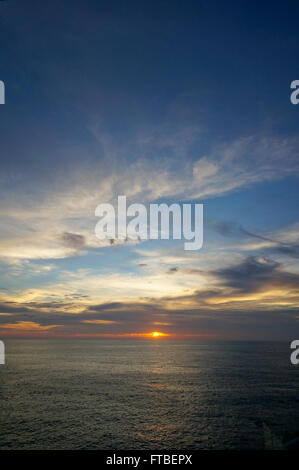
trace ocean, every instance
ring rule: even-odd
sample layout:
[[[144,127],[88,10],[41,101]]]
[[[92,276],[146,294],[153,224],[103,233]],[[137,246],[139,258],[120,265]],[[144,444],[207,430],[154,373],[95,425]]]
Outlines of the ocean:
[[[299,366],[293,366],[290,362],[291,351],[287,342],[215,342],[154,340],[6,340],[6,364],[0,366],[0,449],[83,449],[124,450],[264,449],[263,421],[279,438],[286,439],[299,432],[299,401],[295,400],[299,393]]]

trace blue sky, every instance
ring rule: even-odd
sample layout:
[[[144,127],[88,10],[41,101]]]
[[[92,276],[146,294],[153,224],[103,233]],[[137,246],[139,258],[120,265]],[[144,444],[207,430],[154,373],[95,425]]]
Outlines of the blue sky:
[[[299,140],[298,131],[299,108],[290,103],[290,82],[298,78],[298,7],[295,2],[254,2],[158,1],[120,2],[63,0],[47,2],[9,0],[0,4],[1,61],[0,76],[6,87],[6,104],[0,107],[1,170],[0,245],[1,286],[0,331],[1,336],[100,337],[107,335],[137,335],[156,330],[186,338],[192,335],[215,339],[291,339],[298,324],[299,236],[298,203]],[[151,241],[139,243],[101,243],[94,235],[96,205],[107,202],[113,203],[119,194],[125,194],[130,202],[196,202],[204,204],[204,245],[201,251],[188,253],[183,250],[183,242]]]

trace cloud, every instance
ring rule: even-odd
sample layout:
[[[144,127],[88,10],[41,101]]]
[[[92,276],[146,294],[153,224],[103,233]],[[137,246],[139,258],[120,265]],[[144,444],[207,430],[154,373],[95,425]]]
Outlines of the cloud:
[[[123,303],[121,302],[111,302],[109,303],[103,303],[99,305],[92,305],[90,308],[90,310],[98,312],[105,310],[113,310],[121,308],[123,305]]]
[[[83,247],[85,243],[85,238],[83,235],[74,233],[66,232],[64,232],[61,236],[62,241],[66,246],[71,247],[75,250],[77,250]]]
[[[281,262],[280,255],[298,256],[299,224],[275,232],[255,233],[233,222],[209,223],[217,232],[227,237],[228,242],[224,247],[210,239],[199,253],[186,253],[178,243],[130,245],[119,241],[101,243],[94,235],[95,219],[94,208],[101,202],[115,203],[117,195],[126,194],[129,202],[139,202],[200,200],[223,195],[258,182],[274,180],[298,171],[298,139],[292,138],[284,139],[254,136],[216,145],[203,155],[200,151],[200,130],[190,130],[173,135],[154,134],[137,139],[134,156],[127,158],[133,148],[125,144],[121,149],[106,138],[105,147],[106,157],[75,164],[66,179],[58,174],[53,176],[50,184],[37,181],[30,193],[20,174],[16,193],[13,182],[6,188],[0,213],[2,224],[0,240],[0,258],[13,288],[2,292],[3,301],[0,307],[1,320],[8,330],[34,329],[41,332],[59,327],[59,334],[95,334],[111,328],[112,333],[151,331],[155,325],[191,334],[194,331],[209,334],[220,327],[227,331],[224,322],[242,331],[241,319],[244,314],[244,329],[252,320],[265,322],[271,309],[276,320],[292,324],[299,302],[297,265],[290,266]],[[57,260],[89,253],[99,255],[97,249],[110,246],[108,253],[101,253],[103,264],[91,263],[79,265],[77,260],[56,262],[37,261],[51,259]],[[252,256],[243,256],[245,250],[258,252]],[[13,321],[8,324],[4,314],[13,315]],[[27,276],[38,276],[30,286]],[[23,284],[19,283],[20,276],[24,277]],[[198,153],[194,155],[194,141]],[[107,255],[112,255],[107,264]]]
[[[81,323],[84,323],[98,325],[109,325],[119,323],[119,322],[113,320],[109,320],[100,319],[96,320],[81,320]]]
[[[137,139],[138,144],[134,151],[141,155],[156,154],[152,160],[142,157],[132,159],[132,149],[129,143],[126,148],[111,147],[106,144],[106,157],[86,163],[75,163],[66,180],[58,174],[53,175],[49,187],[45,181],[33,183],[27,180],[19,182],[17,190],[13,184],[1,193],[2,203],[0,214],[3,229],[0,241],[0,257],[4,260],[9,258],[18,259],[59,259],[69,257],[105,246],[114,246],[121,241],[100,241],[95,237],[94,228],[97,220],[94,215],[94,210],[99,203],[106,202],[114,203],[118,194],[126,194],[129,202],[153,202],[162,198],[178,201],[203,199],[224,195],[237,189],[263,181],[278,179],[299,172],[298,138],[281,138],[254,136],[240,138],[234,141],[215,145],[207,155],[190,155],[189,151],[201,130],[184,131],[183,128],[176,137],[167,134],[153,145],[155,138],[150,136]],[[173,158],[161,158],[161,154],[173,151]],[[28,184],[35,189],[29,192],[26,188]],[[183,159],[181,155],[189,155],[187,159]],[[200,153],[200,140],[197,148]]]
[[[62,327],[64,325],[40,325],[39,323],[28,321],[19,321],[15,323],[5,323],[0,325],[1,330],[2,329],[11,329],[19,331],[25,331],[23,330],[30,331],[43,331],[58,327]]]
[[[178,267],[173,267],[168,270],[168,274],[170,274],[177,273],[179,269]]]
[[[293,258],[299,258],[299,229],[298,224],[296,224],[286,230],[280,230],[275,233],[268,236],[264,236],[257,234],[252,233],[242,228],[241,229],[244,234],[250,237],[262,240],[262,242],[259,247],[255,245],[255,249],[260,248],[266,250],[270,252],[292,257]]]
[[[64,295],[60,302],[40,301],[23,302],[21,297],[18,302],[2,303],[2,312],[10,312],[14,317],[14,322],[7,324],[3,317],[4,331],[6,327],[17,332],[23,329],[38,329],[37,324],[41,326],[40,331],[60,326],[59,334],[69,336],[102,334],[109,328],[108,333],[118,335],[153,331],[158,324],[165,333],[174,335],[178,332],[183,335],[198,334],[207,335],[220,334],[224,337],[234,337],[232,332],[237,331],[237,335],[253,335],[261,327],[259,334],[264,337],[279,336],[279,321],[285,334],[295,326],[298,319],[299,295],[299,274],[288,271],[284,265],[268,258],[249,256],[221,268],[205,270],[206,283],[200,284],[198,272],[185,274],[185,268],[176,272],[177,279],[172,283],[173,292],[160,290],[157,296],[138,297],[138,291],[134,290],[131,300],[121,296],[122,301],[104,302],[95,302],[95,296],[75,298],[73,303],[68,301],[68,295]],[[159,282],[164,284],[169,276],[164,272]],[[189,289],[177,289],[184,279]],[[114,299],[123,292],[114,289]],[[193,276],[192,289],[189,276]],[[89,285],[88,276],[84,284]],[[64,285],[63,293],[68,288]],[[148,293],[154,293],[150,288]]]
[[[286,273],[280,272],[278,263],[268,259],[249,256],[240,263],[234,266],[223,268],[213,272],[212,274],[221,279],[222,285],[226,286],[246,292],[255,291],[268,282],[276,282],[278,277],[280,281],[286,277]],[[295,276],[297,283],[299,280],[299,276]]]
[[[209,226],[218,233],[226,237],[229,237],[235,240],[238,240],[239,243],[235,245],[235,250],[250,251],[261,251],[265,253],[288,256],[294,258],[299,258],[299,224],[296,223],[288,227],[277,230],[275,232],[257,233],[248,230],[238,223],[231,221],[215,221],[209,222]],[[257,242],[253,243],[250,241],[255,238]]]

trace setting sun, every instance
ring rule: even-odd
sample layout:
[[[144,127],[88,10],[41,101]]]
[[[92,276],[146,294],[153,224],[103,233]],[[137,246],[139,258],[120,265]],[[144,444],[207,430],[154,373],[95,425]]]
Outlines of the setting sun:
[[[156,332],[153,332],[150,334],[153,338],[157,338],[163,336],[168,336],[167,334],[155,331]]]

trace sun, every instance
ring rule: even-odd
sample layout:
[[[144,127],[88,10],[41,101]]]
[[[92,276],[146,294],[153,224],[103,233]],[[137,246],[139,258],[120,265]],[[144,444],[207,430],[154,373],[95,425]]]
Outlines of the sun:
[[[143,333],[139,335],[141,336],[152,339],[156,339],[164,337],[166,337],[170,336],[170,334],[157,331],[153,331],[148,333]]]
[[[164,336],[168,336],[164,333],[162,333],[160,332],[155,331],[150,334],[153,338],[158,338]]]

